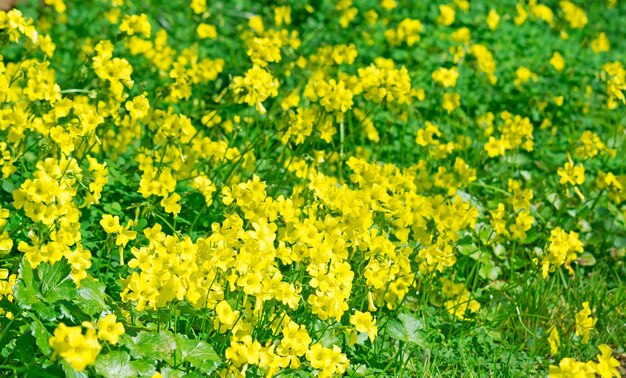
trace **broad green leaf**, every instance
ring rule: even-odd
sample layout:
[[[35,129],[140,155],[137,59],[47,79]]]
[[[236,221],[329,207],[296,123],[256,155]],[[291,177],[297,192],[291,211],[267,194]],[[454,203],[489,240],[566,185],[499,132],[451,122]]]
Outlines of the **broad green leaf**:
[[[13,289],[13,293],[15,298],[15,303],[21,308],[27,310],[31,310],[37,314],[40,319],[49,320],[53,320],[57,318],[58,314],[56,310],[45,303],[41,301],[41,295],[39,292],[40,284],[38,280],[34,278],[33,271],[26,259],[23,259],[20,265],[19,272],[20,279],[18,279]]]
[[[176,348],[176,343],[173,336],[169,332],[165,331],[158,332],[154,331],[141,331],[135,337],[122,338],[122,343],[129,349],[133,358],[138,359],[142,358],[156,360],[164,360],[169,358]]]
[[[176,370],[169,367],[165,367],[160,370],[160,372],[163,378],[180,378],[186,375],[183,371]]]
[[[101,375],[107,378],[109,377],[116,378],[133,377],[137,375],[130,362],[130,357],[128,353],[123,351],[113,351],[106,354],[99,355],[94,365],[96,372]]]
[[[398,321],[393,321],[389,323],[387,331],[391,337],[397,340],[418,345],[422,347],[426,347],[426,343],[424,338],[419,331],[423,329],[422,321],[410,314],[398,314]]]
[[[186,335],[177,335],[175,337],[177,348],[182,359],[191,363],[195,367],[206,373],[212,372],[219,365],[220,357],[215,351],[212,346],[203,341],[193,340],[188,339]]]
[[[26,259],[22,259],[19,270],[19,278],[14,287],[14,297],[21,308],[30,309],[33,304],[41,302],[37,296],[37,289],[35,286],[33,273],[32,269]]]
[[[76,286],[70,276],[71,268],[68,262],[64,259],[51,265],[46,263],[43,263],[38,266],[37,271],[41,285],[41,295],[46,302],[52,303],[64,299],[73,299],[76,295]]]
[[[86,278],[81,281],[81,286],[78,290],[78,297],[80,298],[76,303],[84,312],[92,316],[99,314],[109,309],[109,308],[105,301],[105,293],[106,285],[94,279]]]
[[[156,363],[145,360],[135,360],[130,362],[131,368],[135,371],[138,376],[142,377],[146,377],[146,376],[150,377],[156,373]]]
[[[49,355],[52,351],[52,350],[49,344],[49,340],[52,335],[50,334],[40,320],[35,317],[36,316],[31,316],[30,327],[31,333],[35,339],[36,343],[39,348],[45,355]]]
[[[596,260],[592,253],[588,253],[590,252],[585,252],[578,257],[576,261],[579,265],[584,266],[592,266],[596,264]]]
[[[12,193],[15,189],[15,185],[12,181],[7,179],[8,180],[4,180],[2,184],[2,189],[3,189],[8,193]]]
[[[494,265],[492,261],[488,261],[490,262],[485,263],[481,266],[479,270],[479,274],[482,278],[492,280],[497,280],[498,277],[501,272],[501,270],[498,266]]]

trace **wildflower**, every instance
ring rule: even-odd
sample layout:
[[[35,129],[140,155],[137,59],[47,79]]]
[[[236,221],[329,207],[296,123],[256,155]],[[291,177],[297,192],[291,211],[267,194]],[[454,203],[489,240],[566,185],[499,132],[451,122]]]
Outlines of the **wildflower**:
[[[397,3],[396,0],[380,0],[381,7],[387,11],[390,11],[397,7]]]
[[[447,88],[456,86],[457,78],[458,80],[459,75],[458,71],[456,67],[449,69],[441,67],[431,74],[434,81],[442,85]]]
[[[558,330],[554,325],[551,329],[550,334],[549,332],[548,342],[550,346],[551,352],[554,355],[556,355],[561,344]]]
[[[220,301],[217,305],[215,310],[218,317],[220,324],[227,329],[229,329],[233,327],[239,316],[239,311],[233,311],[231,307],[228,302],[224,301]]]
[[[549,61],[552,66],[555,70],[560,72],[564,69],[565,65],[565,61],[562,55],[558,52],[554,52],[550,60]]]
[[[589,341],[590,333],[594,328],[596,321],[597,323],[597,319],[590,316],[592,312],[589,307],[589,302],[583,302],[583,308],[575,315],[576,323],[576,330],[575,332],[577,336],[582,336],[582,343],[585,344]]]
[[[579,362],[571,358],[564,358],[559,362],[559,366],[550,365],[548,375],[549,378],[568,378],[566,377],[595,378],[595,368],[593,363]]]
[[[100,224],[103,228],[105,232],[109,234],[116,233],[117,233],[122,230],[122,226],[120,224],[119,220],[120,220],[118,216],[113,216],[109,214],[104,214],[101,220],[100,219]]]
[[[461,104],[460,99],[461,99],[460,94],[456,93],[445,93],[443,97],[442,108],[448,112],[449,113],[458,108]]]
[[[125,32],[127,34],[131,36],[136,33],[141,34],[148,39],[151,35],[151,27],[150,22],[146,14],[142,14],[140,15],[125,15],[119,28],[121,32]]]
[[[583,244],[579,239],[577,233],[572,231],[568,233],[561,228],[557,227],[551,231],[547,252],[544,256],[541,264],[542,274],[545,279],[547,276],[549,271],[553,271],[557,267],[563,265],[573,274],[573,269],[568,265],[577,258],[577,253],[583,252]]]
[[[597,355],[598,362],[596,365],[596,373],[600,375],[603,378],[617,378],[621,376],[619,370],[620,365],[619,361],[612,356],[612,352],[610,347],[606,344],[602,344],[597,347],[600,349],[601,354]]]
[[[305,327],[294,322],[290,321],[283,329],[282,332],[283,337],[276,350],[279,355],[285,356],[290,358],[290,366],[293,368],[297,368],[299,364],[299,357],[303,356],[307,351],[312,341]]]
[[[80,326],[71,327],[67,327],[64,323],[60,323],[55,330],[53,335],[49,340],[49,344],[55,353],[63,358],[77,371],[83,371],[88,365],[92,365],[95,361],[101,349],[101,347],[96,336],[96,333],[93,327],[88,327],[85,333],[83,334]]]
[[[487,17],[486,22],[488,26],[492,31],[497,29],[498,26],[500,21],[500,17],[496,10],[494,9],[490,9],[490,10]]]
[[[127,243],[131,240],[134,240],[136,237],[136,231],[132,231],[130,227],[133,227],[134,223],[133,221],[129,220],[125,227],[120,227],[118,234],[116,238],[116,245],[123,247],[125,247]]]
[[[569,1],[560,1],[559,5],[563,11],[566,19],[572,28],[577,29],[581,29],[587,24],[588,20],[586,15],[583,9],[573,3]]]
[[[217,38],[217,30],[215,26],[213,25],[208,24],[204,23],[200,23],[196,29],[196,32],[199,38],[204,39],[213,39]]]
[[[320,103],[328,112],[336,111],[345,112],[353,106],[353,94],[346,86],[345,82],[332,79],[327,84],[325,88],[322,92]]]
[[[454,22],[455,18],[455,12],[453,7],[449,5],[441,4],[443,5],[439,5],[439,15],[437,19],[437,23],[444,26],[448,26],[452,24]]]
[[[584,170],[584,165],[575,165],[571,162],[566,162],[564,167],[558,169],[557,172],[560,177],[561,177],[559,183],[562,184],[580,185],[584,183],[585,179]]]
[[[291,7],[289,6],[281,6],[274,8],[274,18],[276,26],[289,25],[291,24]]]
[[[438,127],[427,120],[425,123],[426,128],[418,130],[417,135],[415,141],[418,145],[425,147],[429,145],[438,145],[439,143],[438,138],[442,135]]]
[[[489,157],[492,157],[503,156],[505,152],[505,145],[502,140],[497,139],[492,136],[490,136],[488,141],[484,146],[485,151],[487,151]]]
[[[313,368],[319,370],[318,376],[322,378],[329,378],[333,376],[342,375],[345,371],[349,362],[345,354],[341,353],[341,349],[337,345],[333,345],[332,349],[323,347],[321,344],[317,343],[310,347],[310,348],[306,353],[306,357]]]
[[[172,214],[175,216],[177,216],[181,210],[181,206],[178,202],[180,201],[181,197],[178,193],[173,193],[173,194],[167,197],[162,199],[160,203],[163,208],[164,208],[165,212]]]
[[[373,342],[377,334],[378,330],[376,323],[376,319],[372,317],[371,312],[361,312],[357,310],[354,314],[350,316],[350,323],[355,326],[356,332],[364,332],[368,334],[369,339]]]
[[[113,345],[117,344],[119,337],[125,333],[125,329],[122,323],[116,322],[117,318],[114,314],[108,314],[97,321],[97,335],[100,340],[104,340],[108,342]]]
[[[597,37],[590,42],[590,46],[593,52],[597,54],[604,52],[606,52],[610,50],[610,42],[605,32],[600,32]]]
[[[527,82],[532,79],[535,80],[536,76],[533,74],[531,70],[526,67],[522,66],[516,70],[516,78],[514,81],[515,86],[519,86]]]
[[[230,346],[226,349],[225,354],[226,358],[235,365],[240,366],[244,364],[249,364],[258,365],[261,351],[261,346],[259,342],[255,340],[254,341],[250,335],[244,335],[241,339],[233,338],[231,339]]]
[[[261,113],[267,112],[262,104],[268,97],[277,97],[279,83],[268,71],[258,66],[254,66],[247,71],[243,77],[238,76],[233,79],[232,87],[235,97],[236,102],[241,103],[245,103],[256,108]]]

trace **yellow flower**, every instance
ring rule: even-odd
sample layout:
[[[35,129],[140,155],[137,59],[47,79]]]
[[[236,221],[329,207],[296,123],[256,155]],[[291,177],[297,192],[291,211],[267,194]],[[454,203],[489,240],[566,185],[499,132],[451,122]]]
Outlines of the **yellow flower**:
[[[620,364],[618,360],[612,357],[612,352],[610,347],[606,344],[602,344],[597,347],[600,349],[601,354],[597,355],[598,362],[596,365],[596,373],[600,375],[603,378],[619,378],[620,374],[619,370]]]
[[[215,310],[218,317],[219,322],[224,326],[228,328],[232,328],[239,316],[239,311],[233,311],[231,307],[227,301],[221,300],[217,305]]]
[[[175,216],[179,215],[178,214],[181,210],[181,206],[178,202],[181,198],[181,196],[177,193],[173,193],[173,194],[167,197],[162,199],[160,203],[163,208],[164,208],[165,212],[172,214]]]
[[[439,15],[437,19],[437,21],[440,25],[447,26],[451,25],[454,22],[455,18],[455,11],[453,7],[449,5],[441,4],[443,5],[439,5]]]
[[[255,106],[260,113],[265,113],[266,111],[262,103],[269,97],[276,97],[278,94],[279,81],[273,78],[270,72],[260,67],[255,65],[245,73],[244,77],[238,76],[233,79],[232,88],[237,103],[245,103],[251,106]]]
[[[282,330],[283,337],[277,349],[277,353],[284,356],[303,356],[307,351],[309,346],[312,341],[305,327],[294,322],[290,321]]]
[[[577,336],[582,336],[582,343],[584,344],[588,342],[590,336],[590,332],[594,329],[597,319],[590,316],[592,312],[589,306],[589,302],[582,302],[583,309],[578,312],[575,316],[576,322],[576,330],[575,332]]]
[[[548,338],[548,342],[550,346],[552,355],[556,355],[558,352],[559,347],[561,344],[558,330],[557,328],[553,326],[551,330]]]
[[[142,13],[141,15],[125,15],[119,27],[120,31],[132,36],[136,33],[141,34],[148,39],[151,35],[151,25],[147,15]]]
[[[354,314],[350,316],[350,324],[354,325],[357,332],[364,332],[368,334],[369,339],[373,342],[377,334],[378,330],[376,324],[376,320],[370,312],[361,312],[356,310]]]
[[[449,69],[442,67],[432,73],[432,77],[435,82],[439,83],[445,87],[452,87],[456,86],[457,81],[459,74],[457,68],[453,67]]]
[[[125,333],[125,329],[122,323],[116,322],[117,318],[114,314],[109,314],[97,321],[97,335],[100,340],[104,340],[108,342],[113,345],[117,344],[119,337]]]
[[[275,8],[274,9],[274,19],[276,26],[289,25],[291,24],[291,7],[289,6],[279,6]]]
[[[199,38],[204,39],[213,39],[217,38],[217,30],[215,26],[208,24],[202,23],[197,26],[196,32]]]
[[[588,20],[586,14],[583,9],[573,3],[569,1],[560,1],[559,4],[565,15],[565,18],[573,29],[581,29],[587,24]]]
[[[492,136],[490,136],[488,141],[484,146],[485,151],[487,151],[489,157],[492,157],[503,156],[505,152],[505,145],[501,139],[497,139]]]
[[[602,52],[606,52],[610,50],[610,42],[606,34],[607,33],[602,32],[598,34],[598,35],[595,39],[590,42],[590,46],[593,52],[597,54]]]
[[[549,61],[552,66],[555,70],[560,72],[564,69],[565,65],[565,61],[562,55],[558,52],[554,52],[550,60]]]
[[[579,240],[578,233],[571,231],[567,234],[562,228],[558,227],[551,231],[549,242],[546,252],[541,263],[542,275],[545,279],[550,271],[554,271],[555,267],[563,265],[573,274],[573,271],[570,266],[570,263],[576,259],[578,253],[583,252],[583,243]]]
[[[381,7],[385,10],[387,11],[391,11],[393,9],[397,7],[397,2],[394,0],[380,0]]]
[[[585,180],[584,167],[583,165],[578,165],[574,166],[572,162],[566,162],[564,167],[558,169],[557,172],[560,177],[561,177],[559,183],[562,184],[580,185],[584,183]]]
[[[550,365],[548,375],[549,378],[595,378],[595,367],[593,362],[579,362],[571,358],[564,358],[559,362],[559,366]]]
[[[449,113],[458,108],[461,104],[460,100],[461,96],[457,93],[445,93],[443,97],[442,108],[448,112]]]
[[[333,345],[332,349],[324,347],[319,343],[315,343],[306,353],[306,357],[313,368],[320,371],[318,376],[324,378],[329,378],[335,376],[341,376],[345,371],[349,362],[345,354],[341,353],[341,349],[337,345]]]
[[[133,225],[135,224],[130,219],[125,227],[120,227],[119,233],[116,238],[116,245],[120,246],[125,247],[127,243],[131,240],[134,240],[136,237],[136,231],[132,231],[130,230]]]
[[[496,30],[498,26],[500,21],[500,17],[496,10],[495,9],[491,9],[488,14],[486,21],[486,22],[488,26],[491,30]]]
[[[95,330],[91,327],[87,327],[86,333],[83,334],[80,326],[71,327],[67,327],[64,323],[60,323],[55,330],[53,335],[49,340],[49,344],[52,348],[55,354],[59,355],[63,358],[77,371],[83,371],[88,365],[92,365],[95,361],[101,349],[101,347],[96,336]]]
[[[113,216],[109,214],[104,214],[101,220],[100,219],[100,224],[106,233],[110,234],[120,232],[122,228],[122,227],[119,222],[119,220],[120,220],[118,216]]]
[[[521,85],[527,82],[532,79],[535,80],[537,76],[533,74],[531,70],[526,67],[522,66],[516,70],[516,78],[513,83],[517,86]]]

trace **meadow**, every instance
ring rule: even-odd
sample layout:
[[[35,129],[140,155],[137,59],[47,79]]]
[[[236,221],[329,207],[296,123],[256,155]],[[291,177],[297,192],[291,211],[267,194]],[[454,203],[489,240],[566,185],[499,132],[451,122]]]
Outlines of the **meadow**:
[[[618,0],[471,0],[207,0],[20,0],[0,3],[0,92],[0,376],[21,377],[540,377],[626,377],[626,3]]]

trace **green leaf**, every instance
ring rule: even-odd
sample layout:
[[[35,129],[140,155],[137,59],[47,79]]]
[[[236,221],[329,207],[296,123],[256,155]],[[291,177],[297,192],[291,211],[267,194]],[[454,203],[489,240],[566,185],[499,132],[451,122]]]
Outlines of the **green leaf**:
[[[394,339],[408,343],[415,344],[421,347],[426,348],[426,343],[424,337],[418,332],[423,329],[422,321],[413,315],[404,313],[398,315],[399,321],[393,321],[389,323],[387,331],[390,336]]]
[[[490,260],[482,265],[479,270],[479,275],[484,279],[488,279],[493,281],[496,280],[501,272],[501,269],[497,266]]]
[[[219,364],[220,360],[220,356],[215,351],[211,345],[203,341],[193,340],[188,339],[186,335],[181,335],[177,334],[175,337],[177,347],[177,351],[179,352],[182,359],[191,363],[195,367],[205,373],[210,373],[214,371]]]
[[[3,188],[6,192],[11,193],[16,189],[15,184],[11,181],[7,179],[3,181],[2,186],[2,190]]]
[[[596,264],[596,260],[594,256],[590,253],[589,252],[585,252],[578,257],[576,261],[579,265],[584,266],[592,266]]]
[[[99,355],[94,366],[97,373],[105,377],[119,378],[136,376],[137,374],[130,362],[130,357],[128,353],[123,351],[113,351],[106,354]]]
[[[14,287],[14,297],[21,308],[30,309],[33,304],[40,303],[40,301],[37,296],[37,288],[34,283],[33,271],[26,259],[22,259],[19,269],[19,276],[20,278],[16,283]]]
[[[145,360],[136,360],[129,362],[134,372],[135,371],[138,376],[143,377],[155,375],[156,371],[155,364]]]
[[[30,327],[31,333],[35,339],[37,345],[42,352],[46,355],[50,355],[52,350],[49,344],[49,340],[52,336],[47,330],[41,321],[34,316],[31,316],[31,320]]]
[[[109,309],[109,307],[105,301],[106,294],[105,293],[106,285],[94,279],[86,278],[81,281],[81,286],[78,290],[78,297],[80,298],[76,303],[84,312],[92,316],[99,314]]]
[[[161,375],[162,373],[163,378],[179,378],[184,376],[186,374],[182,371],[178,371],[180,370],[173,369],[170,367],[165,367],[160,370]]]
[[[76,295],[76,286],[70,276],[71,268],[68,262],[64,259],[51,265],[46,263],[43,263],[38,266],[37,271],[41,284],[41,293],[44,300],[51,303],[64,299],[73,299]]]
[[[161,360],[168,359],[176,348],[176,343],[173,336],[167,331],[156,332],[142,331],[133,337],[125,337],[121,339],[121,343],[129,349],[133,358],[137,359],[146,358],[144,359]]]
[[[41,295],[39,292],[40,285],[39,281],[34,278],[33,271],[26,259],[23,259],[20,265],[19,272],[20,279],[18,279],[13,289],[16,304],[21,308],[27,310],[31,310],[36,313],[40,319],[49,320],[53,320],[58,317],[58,313],[41,300]]]

